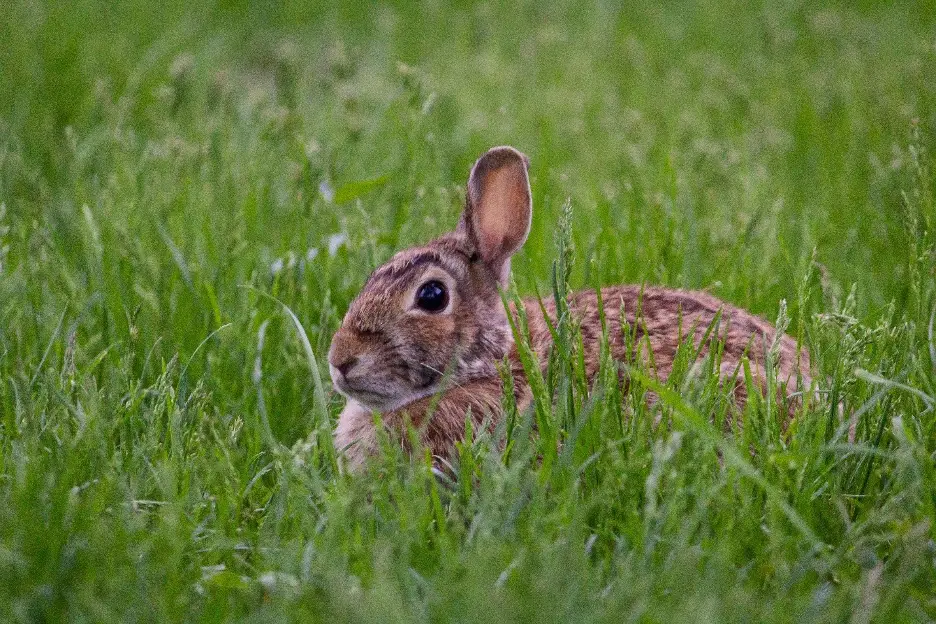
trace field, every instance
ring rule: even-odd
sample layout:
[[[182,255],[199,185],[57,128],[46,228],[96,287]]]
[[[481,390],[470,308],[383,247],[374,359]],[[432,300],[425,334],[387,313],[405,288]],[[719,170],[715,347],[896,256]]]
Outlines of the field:
[[[365,4],[9,0],[0,24],[0,621],[310,620],[315,621],[897,622],[936,619],[936,10],[931,2],[741,2],[710,0],[613,6],[561,1],[504,7],[485,3]],[[425,454],[404,455],[391,440],[362,475],[339,474],[330,432],[343,402],[330,386],[324,359],[333,331],[370,271],[395,250],[442,234],[458,220],[469,166],[489,146],[512,143],[530,156],[535,220],[530,238],[512,266],[519,295],[622,282],[703,289],[785,326],[810,349],[818,388],[783,431],[773,401],[752,400],[741,425],[724,434],[718,422],[719,389],[676,374],[662,391],[639,366],[625,396],[602,380],[590,392],[579,381],[575,356],[556,356],[534,412],[461,445],[449,471],[435,472]],[[640,399],[649,388],[661,391],[655,407]],[[854,443],[838,411],[857,423]]]

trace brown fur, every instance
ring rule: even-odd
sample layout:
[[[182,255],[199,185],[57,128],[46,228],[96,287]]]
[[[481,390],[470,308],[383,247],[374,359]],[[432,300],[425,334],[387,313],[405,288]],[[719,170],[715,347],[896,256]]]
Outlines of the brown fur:
[[[446,455],[465,432],[465,417],[470,413],[476,424],[499,422],[503,387],[495,364],[506,356],[515,380],[515,397],[521,410],[532,402],[498,289],[504,286],[509,272],[509,258],[526,239],[532,213],[525,157],[511,148],[493,148],[478,161],[471,172],[466,210],[458,229],[424,246],[402,251],[370,276],[336,333],[328,356],[335,387],[349,398],[335,431],[335,443],[353,469],[377,449],[372,410],[381,413],[385,426],[400,432],[408,421],[417,427],[434,455]],[[654,287],[613,286],[602,289],[610,349],[615,359],[629,363],[640,357],[643,364],[653,364],[651,373],[665,381],[670,374],[679,344],[691,340],[703,358],[715,338],[723,345],[720,378],[744,378],[739,369],[743,357],[748,358],[753,378],[762,388],[765,384],[765,360],[776,333],[772,324],[704,293]],[[568,303],[582,331],[586,375],[591,381],[598,371],[601,330],[596,292],[584,291],[572,294]],[[788,336],[780,337],[777,378],[785,395],[810,386],[808,354]],[[524,301],[532,346],[543,367],[554,344],[542,310],[555,323],[555,302]],[[414,305],[415,293],[428,279],[443,283],[449,294],[449,304],[441,312],[429,313]],[[720,309],[719,335],[699,345]],[[734,385],[736,403],[743,405],[747,397],[744,383]],[[636,331],[636,353],[628,353],[625,332]],[[628,326],[621,327],[621,309]]]
[[[638,354],[627,350],[626,333],[631,332],[638,319],[635,348],[644,364],[648,365],[651,352],[654,368],[651,372],[664,382],[669,377],[679,343],[690,340],[697,349],[720,309],[719,336],[709,335],[709,345],[702,345],[698,357],[703,358],[714,339],[722,344],[721,372],[724,379],[738,377],[734,395],[739,406],[743,406],[748,394],[740,368],[742,357],[747,357],[754,380],[762,388],[766,386],[763,362],[776,334],[771,324],[745,311],[727,304],[705,293],[653,287],[615,286],[602,289],[610,351],[614,359],[633,363]],[[502,382],[497,374],[451,387],[440,397],[426,397],[382,415],[384,425],[397,432],[405,430],[407,421],[421,430],[423,443],[437,456],[445,456],[464,434],[466,415],[470,412],[477,428],[487,418],[492,424],[497,422],[501,410]],[[340,419],[335,442],[353,466],[359,466],[376,447],[372,413],[352,401]],[[581,327],[586,375],[591,382],[598,371],[601,328],[595,291],[580,291],[571,296],[570,305]],[[785,335],[781,337],[776,378],[782,390],[811,386],[808,351],[797,349],[795,339]],[[523,301],[528,323],[531,344],[541,366],[545,367],[553,341],[538,299],[529,298]],[[507,355],[515,383],[515,397],[521,410],[530,405],[532,398],[514,343]],[[556,321],[554,300],[542,302],[552,323]],[[621,327],[619,311],[623,308],[627,327]]]

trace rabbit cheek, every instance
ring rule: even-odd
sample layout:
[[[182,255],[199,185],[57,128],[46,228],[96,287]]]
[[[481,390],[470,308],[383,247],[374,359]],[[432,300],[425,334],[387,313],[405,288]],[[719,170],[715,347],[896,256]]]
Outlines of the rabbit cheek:
[[[413,345],[410,361],[414,384],[421,388],[425,388],[439,380],[452,365],[455,348],[454,336],[455,324],[451,316],[438,317],[422,317],[419,324],[420,340]]]

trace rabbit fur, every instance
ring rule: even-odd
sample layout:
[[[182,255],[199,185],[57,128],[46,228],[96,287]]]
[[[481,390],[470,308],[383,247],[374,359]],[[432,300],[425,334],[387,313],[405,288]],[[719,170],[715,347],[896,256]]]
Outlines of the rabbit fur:
[[[333,386],[348,399],[335,430],[335,443],[350,469],[360,468],[378,446],[373,412],[379,412],[384,426],[399,432],[412,422],[433,454],[444,457],[465,433],[465,419],[470,413],[475,425],[498,423],[504,389],[496,364],[506,361],[513,376],[515,400],[522,410],[533,401],[507,317],[518,313],[512,304],[505,308],[500,292],[509,280],[510,258],[525,242],[533,218],[527,158],[515,148],[494,147],[478,159],[469,175],[464,212],[456,229],[427,244],[399,252],[372,273],[352,303],[333,339],[328,357]],[[768,349],[775,343],[776,331],[772,324],[703,292],[635,285],[602,287],[601,291],[610,350],[616,361],[632,362],[638,354],[624,336],[635,327],[642,359],[662,381],[669,377],[679,344],[690,339],[702,358],[717,339],[721,350],[720,379],[733,380],[736,405],[743,406],[747,393],[740,367],[746,356],[752,376],[760,387],[766,386],[765,365]],[[581,330],[586,375],[591,382],[599,369],[601,328],[596,291],[584,290],[569,296],[569,306]],[[792,337],[783,334],[777,342],[776,376],[783,399],[811,386],[809,355]],[[528,322],[530,345],[544,367],[554,342],[544,313],[555,323],[555,301],[522,300]],[[718,332],[702,345],[706,332],[719,313]]]

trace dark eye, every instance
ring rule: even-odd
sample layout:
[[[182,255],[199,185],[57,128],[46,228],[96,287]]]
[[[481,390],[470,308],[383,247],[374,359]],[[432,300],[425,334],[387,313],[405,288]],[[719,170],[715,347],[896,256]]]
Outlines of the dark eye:
[[[445,309],[449,300],[449,295],[444,285],[440,282],[436,280],[431,280],[420,286],[416,294],[416,303],[419,308],[425,311],[433,313],[439,312]]]

